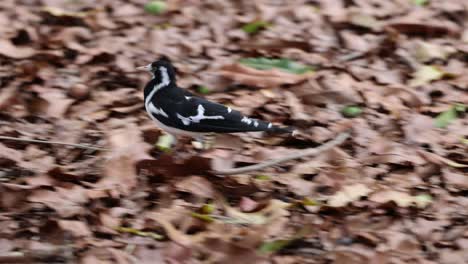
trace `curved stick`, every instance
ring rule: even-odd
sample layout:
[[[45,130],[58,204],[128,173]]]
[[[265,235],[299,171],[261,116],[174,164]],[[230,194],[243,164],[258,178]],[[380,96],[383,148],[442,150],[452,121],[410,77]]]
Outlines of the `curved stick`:
[[[315,156],[334,147],[343,143],[350,135],[350,133],[345,132],[340,134],[334,139],[316,148],[312,148],[306,149],[302,152],[297,153],[276,159],[266,161],[258,164],[236,168],[227,169],[223,170],[217,170],[212,173],[220,175],[230,175],[244,173],[258,170],[273,166],[278,164],[284,162],[310,156]]]

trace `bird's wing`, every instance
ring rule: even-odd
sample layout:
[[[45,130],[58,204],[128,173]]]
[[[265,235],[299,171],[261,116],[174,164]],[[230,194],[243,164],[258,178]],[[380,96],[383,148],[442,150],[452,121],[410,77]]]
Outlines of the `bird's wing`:
[[[180,129],[196,132],[235,133],[236,132],[261,131],[284,132],[291,132],[287,129],[284,131],[277,131],[283,129],[269,123],[259,120],[249,118],[243,115],[238,111],[232,109],[221,104],[211,102],[199,97],[193,96],[186,96],[185,99],[178,102],[173,105],[171,110],[173,117],[175,116],[177,125]]]

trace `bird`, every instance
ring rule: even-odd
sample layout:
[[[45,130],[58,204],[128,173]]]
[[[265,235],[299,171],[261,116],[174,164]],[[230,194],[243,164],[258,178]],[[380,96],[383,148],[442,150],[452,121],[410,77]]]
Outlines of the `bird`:
[[[258,131],[262,131],[272,134],[289,134],[294,136],[296,130],[291,127],[281,127],[268,122],[248,117],[240,112],[229,107],[197,96],[178,86],[176,80],[176,71],[169,58],[161,58],[147,65],[136,68],[142,70],[148,71],[153,78],[144,86],[144,107],[149,116],[156,124],[161,129],[173,137],[175,145],[179,136],[188,136],[193,138],[201,144],[201,148],[206,149],[211,148],[215,135],[221,133],[234,133]]]

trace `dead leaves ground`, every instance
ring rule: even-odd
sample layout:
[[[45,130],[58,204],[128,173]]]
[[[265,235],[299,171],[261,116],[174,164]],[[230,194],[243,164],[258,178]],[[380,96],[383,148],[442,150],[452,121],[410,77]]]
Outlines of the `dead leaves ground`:
[[[358,0],[350,1],[203,1],[169,0],[164,14],[152,15],[144,11],[145,1],[23,1],[3,0],[0,5],[0,135],[11,137],[58,141],[104,147],[106,151],[2,140],[0,146],[0,262],[119,263],[252,263],[466,263],[468,259],[467,199],[468,73],[468,6],[465,0],[391,1]],[[227,104],[252,116],[298,127],[302,133],[297,139],[263,138],[256,134],[245,137],[223,137],[214,151],[199,156],[188,143],[175,155],[161,153],[153,144],[161,134],[143,112],[141,89],[148,77],[134,72],[134,67],[148,62],[163,54],[175,61],[181,86],[207,93],[209,98]],[[351,141],[316,158],[289,163],[257,173],[221,178],[209,173],[210,167],[252,164],[326,142],[350,122],[353,129]],[[239,64],[239,59],[249,57],[287,58],[312,66],[314,73],[298,76],[276,70],[260,71]],[[353,119],[345,108],[350,106],[362,109]]]

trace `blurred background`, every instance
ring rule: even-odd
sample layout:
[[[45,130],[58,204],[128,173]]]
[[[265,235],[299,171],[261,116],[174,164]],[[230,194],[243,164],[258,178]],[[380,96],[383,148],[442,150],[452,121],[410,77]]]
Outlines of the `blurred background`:
[[[468,101],[468,2],[464,0],[323,0],[259,1],[176,0],[158,1],[136,0],[1,0],[0,5],[0,227],[0,263],[295,263],[467,263],[468,120],[466,116]],[[297,138],[272,138],[253,133],[219,137],[213,150],[204,152],[194,149],[189,140],[181,140],[178,149],[170,149],[167,139],[144,111],[142,89],[151,76],[134,70],[163,56],[169,57],[177,68],[178,85],[196,94],[229,106],[255,118],[297,127],[301,132]],[[352,128],[352,136],[346,143],[316,157],[299,160],[253,172],[221,178],[211,174],[210,169],[254,164],[318,146],[336,137],[346,127]]]

